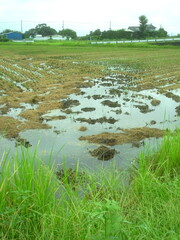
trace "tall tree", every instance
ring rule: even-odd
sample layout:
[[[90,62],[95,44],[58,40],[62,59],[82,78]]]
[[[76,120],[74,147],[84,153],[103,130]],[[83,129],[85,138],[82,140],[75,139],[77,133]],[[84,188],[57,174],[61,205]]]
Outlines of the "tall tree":
[[[147,25],[148,21],[148,20],[146,16],[145,15],[141,15],[139,18],[139,29],[140,37],[143,37],[143,39],[146,35],[147,28],[148,24]]]
[[[43,36],[48,36],[57,34],[57,31],[54,29],[48,26],[46,25],[48,24],[43,23],[42,24],[38,24],[35,29],[36,30],[36,34],[41,34]]]
[[[1,33],[8,33],[13,32],[15,31],[10,29],[6,29]]]
[[[60,30],[59,33],[61,35],[68,38],[75,39],[77,38],[77,35],[75,31],[71,29],[62,29],[64,30]]]
[[[90,34],[89,35],[90,39],[96,40],[100,40],[101,38],[101,34],[102,34],[100,29],[96,29],[95,31],[90,31]]]
[[[163,28],[161,26],[158,31],[157,29],[157,36],[160,37],[167,37],[168,35],[167,31]]]
[[[28,29],[30,30],[26,31],[24,35],[25,35],[25,38],[34,37],[35,37],[35,36],[37,33],[35,28],[31,28],[33,29]]]

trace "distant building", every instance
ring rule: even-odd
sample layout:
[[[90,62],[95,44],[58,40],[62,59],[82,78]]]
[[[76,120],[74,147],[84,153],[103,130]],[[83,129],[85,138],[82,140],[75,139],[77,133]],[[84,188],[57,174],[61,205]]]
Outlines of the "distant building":
[[[37,34],[39,35],[35,35],[35,37],[33,39],[37,41],[49,40],[51,38],[47,36],[45,37],[41,36],[43,35]]]
[[[67,37],[64,37],[60,35],[45,36],[43,37],[42,35],[38,34],[39,35],[36,35],[33,39],[37,41],[50,40],[50,39],[53,40],[67,40]]]
[[[16,32],[11,32],[7,33],[3,33],[2,35],[9,39],[10,40],[22,40],[23,38],[23,37],[22,33]]]
[[[128,27],[128,29],[134,32],[138,32],[140,29],[140,27],[138,26],[132,26]],[[156,27],[155,28],[152,24],[148,24],[146,30],[149,31],[155,31]]]
[[[127,28],[133,32],[138,32],[139,31],[139,27],[137,26],[131,26]]]
[[[155,31],[156,29],[156,27],[151,24],[148,24],[147,27],[147,31]]]
[[[67,40],[67,37],[66,37],[59,35],[53,35],[52,34],[51,39],[56,40]]]

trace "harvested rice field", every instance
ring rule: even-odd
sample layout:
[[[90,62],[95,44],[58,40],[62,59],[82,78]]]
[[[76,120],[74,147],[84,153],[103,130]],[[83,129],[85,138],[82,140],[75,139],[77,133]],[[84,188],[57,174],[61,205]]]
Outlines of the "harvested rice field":
[[[174,130],[180,126],[180,49],[176,47],[130,47],[121,47],[121,45],[109,46],[94,46],[88,45],[80,46],[70,45],[64,46],[56,44],[33,44],[18,43],[14,44],[0,44],[0,147],[0,155],[7,151],[14,152],[16,148],[24,146],[30,149],[38,148],[45,161],[48,159],[49,153],[53,149],[53,160],[60,165],[65,158],[67,165],[73,167],[79,160],[80,164],[92,167],[103,165],[108,167],[113,162],[123,168],[129,166],[131,161],[147,144],[152,145],[165,134],[168,129]]]

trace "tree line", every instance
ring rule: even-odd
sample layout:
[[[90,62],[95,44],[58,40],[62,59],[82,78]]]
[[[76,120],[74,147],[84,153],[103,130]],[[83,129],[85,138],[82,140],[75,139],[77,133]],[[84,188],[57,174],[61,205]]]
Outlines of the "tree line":
[[[83,38],[85,39],[88,38],[94,40],[115,39],[113,40],[122,39],[140,39],[151,38],[156,38],[167,37],[168,35],[167,31],[163,28],[161,26],[158,30],[154,30],[157,29],[151,25],[153,24],[148,24],[148,20],[146,16],[145,15],[141,15],[139,18],[139,26],[133,28],[137,29],[133,31],[132,32],[131,28],[127,29],[113,30],[102,31],[101,33],[100,29],[94,30],[96,31],[91,31],[89,35],[85,35],[87,36]]]
[[[160,27],[157,31],[156,28],[152,29],[150,27],[151,24],[148,24],[148,20],[146,16],[142,14],[139,18],[139,26],[137,26],[135,32],[130,29],[109,30],[105,31],[101,31],[100,29],[96,29],[95,31],[90,31],[90,33],[85,36],[81,37],[78,37],[76,32],[74,30],[70,29],[63,29],[58,31],[53,28],[52,28],[45,23],[39,24],[34,28],[32,28],[25,32],[23,37],[26,38],[34,37],[37,35],[48,36],[52,36],[58,34],[68,39],[91,40],[103,40],[108,39],[112,40],[112,39],[116,40],[121,39],[136,39],[151,38],[156,38],[167,37],[168,35],[167,31],[164,28]],[[2,33],[12,32],[12,30],[8,29],[7,29]]]
[[[102,31],[101,33],[100,29],[94,30],[96,31],[91,31],[89,35],[87,35],[82,39],[99,40],[112,39],[116,40],[121,39],[137,39],[154,38],[168,37],[167,31],[164,30],[164,28],[159,28],[158,30],[142,32],[140,31],[132,32],[124,29],[116,30],[112,30]]]
[[[68,39],[77,39],[77,34],[74,30],[70,29],[63,29],[59,31],[57,31],[53,28],[52,28],[45,23],[41,23],[43,24],[39,24],[34,28],[32,28],[27,31],[23,34],[23,38],[33,38],[37,35],[42,35],[42,37],[49,36],[57,35],[57,34],[67,38]],[[13,31],[15,30],[7,29],[2,32],[2,34],[3,34],[11,32],[15,32]],[[17,30],[16,32],[18,32]]]
[[[37,35],[42,35],[43,37],[46,36],[52,36],[58,34],[64,37],[72,39],[76,39],[77,38],[77,34],[74,30],[70,29],[63,29],[59,31],[56,31],[53,27],[52,29],[49,25],[48,27],[47,24],[43,23],[42,24],[38,24],[36,27],[29,30],[25,32],[24,36],[26,37],[24,38],[35,37]]]

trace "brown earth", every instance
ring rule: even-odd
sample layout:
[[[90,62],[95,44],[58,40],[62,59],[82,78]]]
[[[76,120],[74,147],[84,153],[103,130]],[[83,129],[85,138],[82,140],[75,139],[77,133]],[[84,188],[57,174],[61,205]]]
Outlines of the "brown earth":
[[[100,124],[105,123],[113,124],[118,120],[113,119],[115,118],[110,118],[102,117],[101,118],[95,119],[87,118],[89,119],[85,118],[77,118],[76,121],[85,122],[89,124],[102,123]]]
[[[153,110],[148,108],[150,107],[146,104],[142,105],[135,105],[135,107],[139,108],[140,112],[143,113],[147,113],[153,111]]]
[[[158,106],[159,105],[161,101],[156,99],[152,99],[151,104],[153,106]]]
[[[120,129],[124,132],[118,133],[112,133],[104,132],[100,134],[88,136],[82,136],[78,139],[83,141],[85,140],[91,143],[102,144],[108,145],[110,146],[119,145],[117,144],[131,143],[143,140],[143,139],[153,137],[158,138],[163,136],[164,135],[164,131],[156,128],[152,128],[142,127],[142,128],[122,129]]]
[[[0,131],[2,135],[10,138],[13,137],[17,137],[19,132],[19,129],[21,125],[21,122],[20,121],[15,119],[11,117],[3,116],[5,117],[0,117]]]
[[[180,116],[180,104],[177,108],[176,106],[176,110],[177,116]]]
[[[87,127],[83,126],[82,125],[79,129],[79,131],[83,131],[81,132],[86,131],[87,131]]]
[[[90,151],[90,154],[93,156],[97,157],[98,160],[102,160],[105,161],[109,160],[113,158],[116,152],[116,150],[115,149],[111,149],[105,146],[102,146],[98,147],[99,148],[92,150],[94,151]]]

